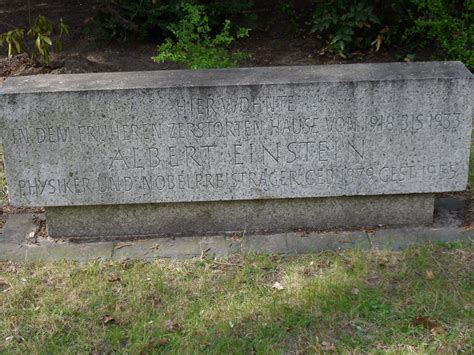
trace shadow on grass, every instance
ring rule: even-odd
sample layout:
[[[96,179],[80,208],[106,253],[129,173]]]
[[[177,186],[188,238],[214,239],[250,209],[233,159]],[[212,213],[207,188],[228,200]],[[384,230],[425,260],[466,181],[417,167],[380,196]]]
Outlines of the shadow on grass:
[[[432,352],[442,348],[446,352],[468,349],[472,306],[472,284],[469,262],[473,248],[450,249],[418,247],[399,253],[384,253],[355,251],[327,252],[317,255],[284,258],[268,255],[233,256],[225,259],[210,260],[135,262],[98,262],[82,265],[70,262],[43,264],[1,264],[0,277],[13,287],[4,294],[1,307],[0,339],[11,339],[0,350],[8,352],[14,349],[38,352],[137,352],[152,353],[158,351],[177,353],[202,352],[215,353],[320,352],[335,349],[339,352],[380,349],[398,352]],[[412,326],[414,316],[424,316],[441,323],[445,334],[433,334],[430,329]],[[273,287],[277,281],[284,287]]]

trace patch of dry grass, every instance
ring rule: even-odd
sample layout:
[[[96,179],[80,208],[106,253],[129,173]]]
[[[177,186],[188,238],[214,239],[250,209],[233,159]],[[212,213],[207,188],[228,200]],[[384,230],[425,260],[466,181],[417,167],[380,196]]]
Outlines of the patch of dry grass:
[[[0,279],[4,289],[0,298],[0,352],[13,353],[95,353],[99,352],[152,353],[159,351],[174,353],[239,353],[385,351],[400,353],[452,352],[472,350],[473,288],[473,246],[440,245],[412,249],[399,253],[361,252],[327,252],[317,255],[283,258],[269,255],[233,256],[225,259],[176,261],[164,260],[149,262],[93,262],[86,264],[67,262],[39,264],[0,263]]]

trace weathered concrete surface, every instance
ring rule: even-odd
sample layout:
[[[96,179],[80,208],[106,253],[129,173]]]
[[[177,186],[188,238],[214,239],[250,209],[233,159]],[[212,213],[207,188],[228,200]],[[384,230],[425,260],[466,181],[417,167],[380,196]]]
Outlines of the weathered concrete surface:
[[[370,241],[374,249],[383,250],[401,250],[413,245],[425,243],[441,242],[474,241],[474,230],[465,228],[445,226],[436,228],[432,227],[406,227],[390,229],[382,229],[369,234]]]
[[[437,196],[435,200],[435,211],[434,222],[432,225],[433,228],[448,226],[457,227],[463,227],[466,216],[466,212],[468,208],[468,199],[471,197],[464,195],[452,194],[454,195],[449,195]]]
[[[83,262],[99,259],[105,260],[111,259],[113,251],[113,243],[109,242],[92,243],[88,243],[80,245],[75,245],[71,243],[60,243],[49,241],[42,241],[37,244],[18,245],[16,244],[0,244],[0,260],[4,261],[8,260],[26,262],[46,261],[69,260],[73,260]]]
[[[262,235],[250,235],[242,240],[241,253],[269,253],[287,255],[291,255],[309,253],[315,253],[327,250],[350,249],[370,249],[370,244],[365,232],[361,231],[352,231],[348,232],[290,233]]]
[[[38,226],[31,214],[12,214],[9,215],[6,223],[3,228],[0,232],[0,239],[1,243],[6,243],[19,244],[23,242],[27,238],[33,238],[38,228]]]
[[[160,238],[127,242],[115,243],[113,250],[112,258],[116,260],[120,260],[124,258],[137,259],[144,259],[146,260],[160,258],[176,258],[180,259],[184,258],[205,257],[222,257],[241,252],[241,240],[236,238],[222,235],[217,236],[168,238]]]
[[[434,196],[429,194],[342,197],[332,198],[280,199],[243,201],[231,201],[188,203],[103,206],[46,207],[49,236],[56,238],[83,238],[96,239],[129,238],[133,236],[206,235],[230,231],[244,231],[251,233],[264,231],[271,232],[289,231],[297,229],[312,230],[326,230],[334,228],[353,228],[384,225],[419,225],[430,224],[433,220]]]
[[[112,255],[114,243],[110,242],[89,243],[78,246],[72,243],[65,243],[49,240],[42,240],[35,242],[35,235],[39,226],[37,222],[43,216],[36,214],[13,214],[9,216],[5,225],[0,232],[0,260],[31,261],[51,261],[64,259],[67,260],[75,260],[83,262],[95,259],[110,259]]]
[[[40,239],[34,244],[24,242],[33,227],[33,214],[16,215],[14,219],[8,221],[2,232],[0,231],[0,260],[15,260],[16,261],[60,260],[60,259],[77,260],[84,262],[98,258],[120,260],[125,258],[150,260],[156,258],[220,257],[236,253],[274,253],[283,255],[303,254],[303,253],[317,253],[326,250],[352,249],[400,250],[416,244],[437,242],[462,242],[462,243],[472,243],[474,241],[474,229],[461,227],[463,221],[454,221],[453,216],[460,216],[456,211],[458,208],[454,200],[460,196],[446,197],[441,203],[436,203],[435,224],[438,227],[426,226],[426,227],[375,228],[367,231],[310,232],[273,233],[273,234],[250,234],[242,232],[212,236],[166,237],[136,241],[69,243]],[[452,200],[446,204],[446,198]]]
[[[336,196],[423,193],[462,190],[466,188],[472,116],[471,74],[460,62],[429,62],[237,69],[205,71],[180,71],[89,74],[8,78],[0,90],[0,128],[3,132],[7,177],[11,202],[17,206],[66,206],[267,199]]]
[[[245,254],[252,253],[268,253],[286,255],[313,253],[329,250],[357,249],[362,250],[400,250],[416,244],[439,242],[453,242],[472,243],[474,236],[474,231],[457,227],[441,227],[435,230],[429,227],[422,228],[379,230],[373,235],[368,236],[365,232],[359,231],[264,234],[237,236],[220,235],[204,237],[158,238],[150,240],[143,240],[124,242],[67,243],[40,241],[35,245],[14,244],[0,242],[0,261],[37,261],[74,260],[85,262],[97,259],[106,259],[121,260],[126,258],[133,259],[149,260],[159,258],[171,258],[176,259],[208,257],[221,257],[239,253]]]
[[[86,262],[90,260],[102,259],[103,260],[112,258],[113,242],[107,242],[89,243],[78,246],[71,243],[59,243],[52,241],[43,241],[35,245],[22,246],[23,249],[24,261],[44,261],[67,260],[74,260],[82,262]]]

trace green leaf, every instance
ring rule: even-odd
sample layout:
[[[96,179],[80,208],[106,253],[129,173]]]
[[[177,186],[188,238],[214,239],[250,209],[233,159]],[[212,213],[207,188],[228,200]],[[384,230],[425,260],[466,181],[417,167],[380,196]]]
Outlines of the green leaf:
[[[43,55],[44,55],[44,53],[43,49],[41,45],[41,40],[40,35],[39,35],[36,40],[35,43],[36,48],[39,53]]]
[[[50,38],[46,36],[42,35],[40,35],[42,40],[48,44],[50,47],[52,44],[52,42]]]
[[[69,35],[69,29],[68,25],[65,24],[61,18],[60,21],[60,26],[59,24],[60,30],[60,36],[64,34]]]
[[[21,53],[21,50],[22,46],[19,40],[15,39],[13,41],[15,45],[16,51],[17,54]]]

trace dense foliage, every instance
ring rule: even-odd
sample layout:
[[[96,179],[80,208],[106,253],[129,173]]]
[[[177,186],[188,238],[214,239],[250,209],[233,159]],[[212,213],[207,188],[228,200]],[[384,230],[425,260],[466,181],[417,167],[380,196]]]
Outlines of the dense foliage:
[[[473,26],[474,0],[395,0],[390,2],[379,0],[299,0],[286,1],[244,0],[239,1],[191,0],[100,0],[102,5],[96,17],[96,22],[108,36],[125,39],[150,37],[163,43],[158,54],[154,59],[158,61],[169,60],[181,62],[191,67],[227,66],[238,63],[222,51],[237,38],[238,26],[230,26],[230,22],[250,29],[257,26],[257,14],[271,13],[275,21],[267,21],[267,27],[261,26],[264,31],[282,31],[317,35],[327,41],[326,52],[345,57],[359,51],[376,50],[389,46],[395,48],[403,58],[427,46],[432,50],[434,59],[460,60],[470,67],[474,67],[473,53],[474,30]],[[196,23],[192,25],[189,6],[199,9],[206,31]],[[207,61],[202,58],[205,51],[211,57]],[[218,43],[221,36],[232,40]]]
[[[235,41],[248,36],[250,29],[253,36],[264,33],[273,35],[286,34],[313,36],[318,41],[323,40],[326,45],[319,52],[345,58],[381,49],[389,49],[401,59],[414,60],[417,53],[430,53],[434,59],[451,60],[462,60],[469,68],[474,68],[474,0],[292,0],[286,1],[248,0],[96,0],[98,6],[92,22],[92,28],[103,38],[135,41],[140,40],[152,41],[160,45],[154,61],[174,61],[193,68],[224,67],[238,65],[240,60],[249,55],[234,49],[229,52],[230,47],[234,47]],[[41,16],[28,28],[14,28],[0,35],[0,45],[6,46],[9,56],[30,49],[32,56],[42,57],[45,63],[49,64],[49,51],[53,44],[53,37],[59,38],[68,31],[62,22],[55,28],[45,17]],[[26,43],[30,39],[34,40],[31,46]],[[61,47],[61,41],[57,41],[57,46]]]
[[[328,41],[329,47],[333,52],[343,55],[350,51],[367,49],[373,46],[375,50],[379,50],[380,46],[387,44],[404,45],[405,50],[412,51],[430,44],[441,59],[463,60],[469,67],[474,67],[473,56],[474,27],[473,23],[474,11],[474,0],[400,0],[388,2],[384,1],[352,0],[327,0],[319,3],[315,8],[312,21],[312,31],[325,35]]]
[[[152,58],[157,62],[171,61],[184,64],[191,69],[208,68],[219,68],[235,66],[240,60],[245,58],[246,54],[239,51],[229,52],[225,49],[237,38],[247,37],[249,33],[249,29],[243,28],[239,28],[235,38],[231,33],[231,24],[230,20],[225,20],[221,31],[214,36],[211,33],[211,29],[208,16],[204,15],[204,6],[198,5],[184,4],[183,9],[186,14],[178,24],[173,24],[168,27],[169,31],[173,34],[176,40],[169,38],[159,47],[159,54]]]
[[[444,58],[463,61],[469,68],[474,68],[474,0],[455,1],[437,0],[410,0],[412,4],[416,6],[416,13],[424,15],[413,17],[413,24],[404,32],[403,39],[413,46],[424,46],[429,45],[434,41],[439,47]]]
[[[230,0],[203,0],[199,1],[181,0],[99,0],[99,8],[94,20],[94,22],[101,31],[103,35],[110,38],[131,39],[145,39],[150,37],[156,40],[163,40],[172,34],[169,26],[175,26],[189,14],[185,9],[187,5],[199,5],[208,17],[209,25],[212,27],[221,25],[225,19],[232,19],[243,11],[249,8],[254,4],[249,0],[234,1]]]
[[[148,36],[152,36],[163,37],[170,34],[166,27],[181,17],[180,11],[183,0],[145,0],[141,1],[125,0],[100,0],[99,9],[94,19],[94,22],[100,30],[104,37],[125,39],[134,38],[138,38],[142,39]]]

